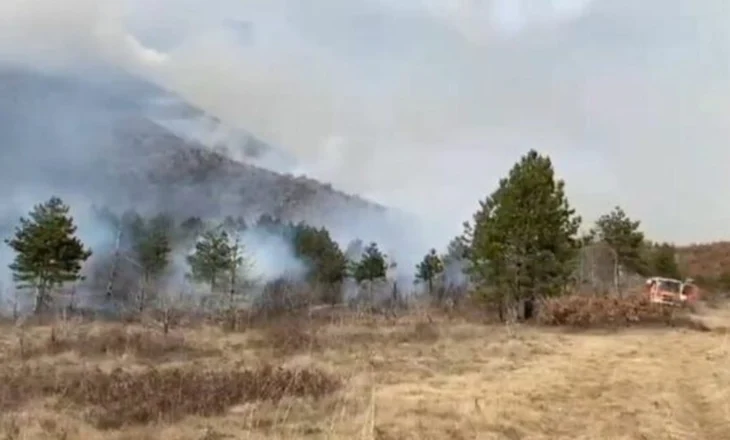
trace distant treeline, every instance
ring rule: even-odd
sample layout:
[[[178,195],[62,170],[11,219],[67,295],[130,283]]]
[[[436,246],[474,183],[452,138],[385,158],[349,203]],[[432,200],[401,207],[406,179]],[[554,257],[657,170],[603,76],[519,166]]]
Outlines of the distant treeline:
[[[424,290],[440,300],[444,299],[444,279],[456,270],[466,281],[477,298],[498,308],[502,317],[505,309],[523,301],[564,294],[575,290],[584,280],[578,272],[584,250],[593,246],[602,246],[610,251],[616,283],[628,274],[682,277],[673,245],[650,243],[640,229],[640,222],[632,219],[619,207],[600,217],[589,231],[581,233],[582,219],[570,205],[565,194],[565,183],[555,177],[551,159],[533,150],[521,158],[493,192],[481,201],[470,222],[464,222],[464,233],[454,239],[443,254],[432,248],[415,268],[396,268],[413,272]],[[148,218],[130,210],[119,215],[107,209],[98,209],[97,214],[119,237],[116,254],[122,253],[138,267],[143,291],[153,291],[173,263],[173,255],[181,249],[186,250],[187,278],[205,286],[232,305],[251,283],[251,267],[255,265],[241,238],[248,230],[279,236],[290,244],[292,253],[306,268],[301,280],[312,286],[323,287],[321,301],[334,304],[342,301],[342,284],[348,280],[358,283],[383,279],[397,264],[382,252],[378,244],[356,240],[343,249],[334,241],[326,228],[284,222],[265,214],[250,225],[242,218],[229,217],[214,223],[194,216],[178,223],[163,213]],[[17,254],[10,268],[18,288],[26,288],[35,295],[36,310],[51,302],[53,290],[65,284],[82,280],[82,268],[93,252],[78,238],[70,207],[56,196],[35,207],[26,218],[21,219],[14,236],[5,241]]]

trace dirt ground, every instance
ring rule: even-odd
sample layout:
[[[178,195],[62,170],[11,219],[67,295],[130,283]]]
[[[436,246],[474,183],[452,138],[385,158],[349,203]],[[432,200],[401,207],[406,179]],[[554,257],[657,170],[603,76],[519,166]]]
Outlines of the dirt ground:
[[[94,354],[88,334],[102,333],[114,324],[68,324],[54,331],[57,338],[72,340],[80,334],[88,335],[82,345],[33,352],[32,346],[47,347],[51,329],[47,326],[21,330],[7,326],[0,335],[0,370],[23,367],[58,371],[110,371],[118,367],[128,372],[148,368],[232,371],[251,368],[266,362],[288,369],[315,368],[340,379],[342,386],[323,397],[284,397],[275,402],[257,401],[230,405],[223,413],[206,416],[193,413],[177,420],[139,423],[109,429],[92,422],[86,409],[49,393],[7,408],[1,417],[0,434],[1,439],[159,439],[202,440],[225,439],[594,439],[730,439],[730,346],[725,332],[665,328],[583,332],[538,329],[533,327],[485,325],[443,318],[430,322],[422,316],[409,316],[395,320],[382,318],[352,319],[317,325],[316,331],[301,326],[289,333],[306,333],[294,342],[281,340],[288,331],[251,330],[241,333],[227,333],[214,327],[175,330],[172,339],[200,350],[195,353],[171,350],[164,357],[151,357],[150,348]],[[0,396],[10,399],[15,392],[0,382]]]

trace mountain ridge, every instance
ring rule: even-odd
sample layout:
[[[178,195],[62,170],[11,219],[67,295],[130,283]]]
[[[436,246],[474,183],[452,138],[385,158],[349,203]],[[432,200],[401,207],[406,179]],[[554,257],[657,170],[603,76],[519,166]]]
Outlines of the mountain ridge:
[[[295,176],[262,167],[256,162],[271,155],[270,160],[286,162],[286,153],[243,131],[222,127],[222,122],[153,84],[122,75],[122,80],[89,79],[37,72],[16,67],[0,66],[0,128],[4,134],[2,156],[4,178],[0,176],[0,184],[12,188],[14,194],[40,191],[45,187],[60,195],[66,193],[89,198],[95,204],[131,205],[144,211],[170,211],[177,216],[221,217],[227,215],[250,217],[267,214],[289,221],[304,221],[314,225],[343,229],[350,228],[353,218],[368,224],[385,215],[388,209],[377,203],[336,190],[329,184],[304,176]],[[186,123],[191,132],[223,128],[241,137],[241,143],[232,146],[222,139],[220,144],[240,150],[234,159],[223,149],[201,143],[199,138],[183,129]],[[169,121],[178,121],[178,130],[170,126]],[[368,230],[372,225],[361,224]]]

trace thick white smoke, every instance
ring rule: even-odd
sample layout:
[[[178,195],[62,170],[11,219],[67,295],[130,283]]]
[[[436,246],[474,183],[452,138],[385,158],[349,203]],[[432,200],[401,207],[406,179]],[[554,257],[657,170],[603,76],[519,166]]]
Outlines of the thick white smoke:
[[[682,241],[714,238],[728,232],[730,212],[707,188],[730,184],[726,173],[712,170],[707,164],[728,162],[730,151],[724,145],[728,135],[728,63],[730,44],[727,1],[705,0],[686,1],[572,0],[488,0],[477,2],[434,0],[275,1],[191,0],[5,0],[0,6],[0,55],[31,63],[63,64],[98,59],[117,64],[174,91],[233,126],[240,127],[297,155],[303,171],[341,188],[414,213],[425,223],[423,246],[406,253],[422,253],[432,246],[443,246],[514,161],[530,147],[550,152],[576,206],[589,220],[618,203],[643,220],[648,232],[657,238]],[[685,175],[702,175],[701,185],[694,179],[660,184],[653,176],[680,171]],[[665,206],[675,206],[679,196],[685,209],[666,217]],[[710,207],[716,215],[699,218],[692,212]],[[691,149],[698,144],[706,149],[701,155]]]

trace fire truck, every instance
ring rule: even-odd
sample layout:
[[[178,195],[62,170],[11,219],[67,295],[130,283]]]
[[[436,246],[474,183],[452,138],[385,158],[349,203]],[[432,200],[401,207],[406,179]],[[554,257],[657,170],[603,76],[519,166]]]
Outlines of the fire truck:
[[[683,281],[662,277],[651,277],[646,280],[645,288],[645,292],[651,302],[676,306],[695,303],[699,298],[699,288],[695,285],[691,279]]]

